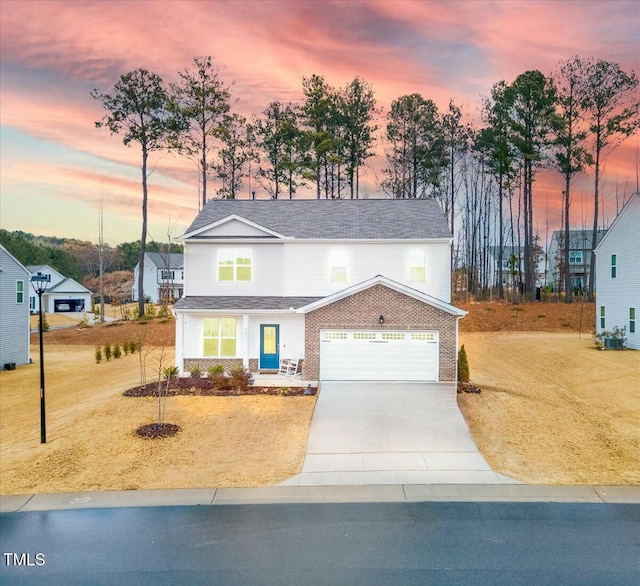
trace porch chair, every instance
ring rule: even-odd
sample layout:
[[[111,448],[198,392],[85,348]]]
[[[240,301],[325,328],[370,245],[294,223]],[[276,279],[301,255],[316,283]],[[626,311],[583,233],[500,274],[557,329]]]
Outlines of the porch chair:
[[[278,374],[286,375],[289,373],[289,369],[291,364],[291,359],[281,359],[280,362],[280,366]]]
[[[285,374],[288,376],[293,376],[297,374],[298,374],[300,367],[300,359],[293,359],[289,361],[289,365]]]

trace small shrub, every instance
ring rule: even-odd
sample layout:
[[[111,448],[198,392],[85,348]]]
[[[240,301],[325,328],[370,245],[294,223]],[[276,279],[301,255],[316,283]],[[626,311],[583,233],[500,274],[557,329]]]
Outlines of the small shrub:
[[[162,318],[166,318],[170,316],[170,313],[167,305],[162,305],[159,310],[157,314],[157,316]]]
[[[198,365],[197,364],[192,367],[191,366],[190,372],[191,376],[196,378],[200,378],[202,374],[202,368]]]
[[[49,330],[49,325],[46,318],[46,314],[43,313],[42,316],[42,331],[44,332],[48,332]]]
[[[156,317],[157,313],[156,308],[154,304],[148,303],[145,307],[145,317],[152,318]]]
[[[97,346],[95,350],[95,359],[97,364],[101,363],[102,359],[102,350],[100,346]]]
[[[79,321],[78,326],[80,328],[85,328],[89,327],[88,319],[85,317]]]
[[[468,361],[464,345],[462,345],[458,354],[458,362],[457,366],[458,374],[458,382],[469,382],[470,377]]]
[[[125,356],[129,354],[129,345],[128,341],[125,341],[122,346],[122,350],[123,350]]]
[[[278,394],[282,396],[284,396],[290,392],[292,388],[288,387],[281,387],[277,389]]]
[[[164,379],[167,380],[175,377],[178,373],[178,367],[174,365],[175,366],[170,366],[163,368],[162,372],[163,372]]]
[[[229,383],[232,389],[242,392],[247,390],[249,387],[250,372],[240,367],[236,368],[232,368],[229,379]]]
[[[104,349],[103,350],[105,359],[108,361],[111,359],[112,355],[112,350],[111,345],[108,343],[104,345]]]
[[[120,358],[122,354],[122,352],[119,344],[117,343],[116,343],[113,348],[113,357],[116,359]]]
[[[207,370],[207,374],[209,378],[213,378],[216,375],[220,374],[224,374],[224,366],[220,365],[216,365],[214,366],[209,366]]]

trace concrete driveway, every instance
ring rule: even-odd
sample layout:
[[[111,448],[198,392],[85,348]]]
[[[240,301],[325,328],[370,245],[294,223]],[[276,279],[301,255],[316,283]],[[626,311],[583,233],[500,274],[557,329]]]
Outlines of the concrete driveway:
[[[363,382],[322,382],[312,420],[302,473],[282,484],[289,485],[398,484],[493,484],[514,481],[493,472],[475,446],[462,415],[457,406],[455,383]]]

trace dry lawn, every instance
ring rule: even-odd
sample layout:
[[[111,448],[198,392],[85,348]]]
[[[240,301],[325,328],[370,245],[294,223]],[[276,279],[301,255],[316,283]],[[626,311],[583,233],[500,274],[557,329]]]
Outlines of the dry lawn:
[[[461,333],[468,355],[472,380],[484,390],[480,395],[462,394],[458,401],[478,447],[494,470],[529,483],[590,484],[640,484],[640,351],[596,351],[590,335],[579,338],[577,334],[528,332]]]
[[[97,490],[255,486],[273,485],[299,472],[304,457],[306,440],[315,397],[246,396],[242,397],[172,397],[167,399],[165,421],[182,426],[182,431],[177,436],[161,440],[150,440],[137,437],[134,432],[140,425],[157,421],[158,401],[152,398],[124,398],[121,392],[140,382],[140,355],[136,354],[95,365],[93,346],[49,345],[45,341],[47,444],[40,444],[39,395],[39,367],[35,364],[0,374],[0,493],[7,494]],[[148,382],[158,370],[159,349],[146,356]],[[165,350],[164,365],[172,364],[173,355]],[[31,355],[37,360],[38,348],[34,345]]]

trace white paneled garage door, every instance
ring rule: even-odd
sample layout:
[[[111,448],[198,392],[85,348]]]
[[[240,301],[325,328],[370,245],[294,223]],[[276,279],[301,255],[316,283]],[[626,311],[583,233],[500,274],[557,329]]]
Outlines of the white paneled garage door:
[[[320,380],[379,380],[438,381],[438,372],[439,340],[437,331],[378,331],[322,330],[320,334]]]

